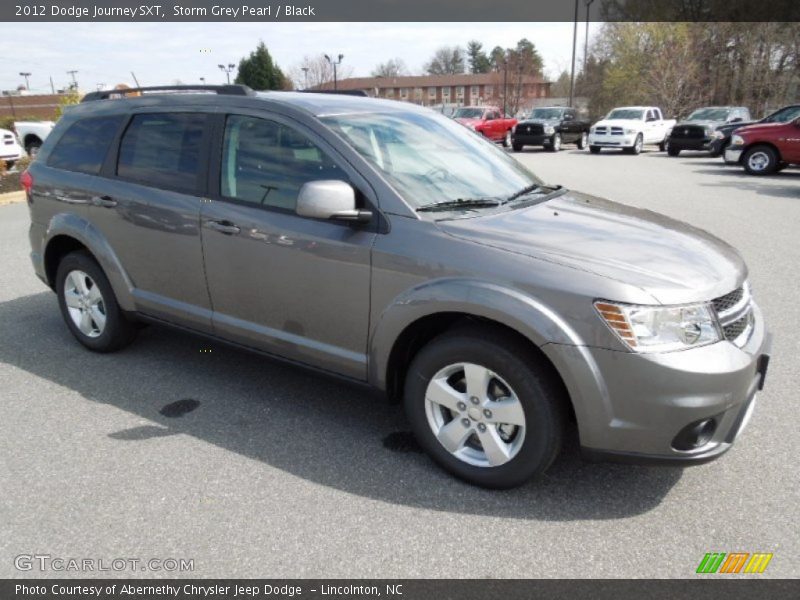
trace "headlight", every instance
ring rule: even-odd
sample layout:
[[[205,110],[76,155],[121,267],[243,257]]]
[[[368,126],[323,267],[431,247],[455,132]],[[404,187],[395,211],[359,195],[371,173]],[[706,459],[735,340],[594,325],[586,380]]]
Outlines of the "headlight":
[[[552,126],[545,126],[544,129],[545,134],[550,135],[555,133],[555,128]]]
[[[637,133],[637,130],[633,129],[624,129],[624,133],[627,135],[631,135]]]
[[[744,141],[742,137],[738,135],[733,135],[731,138],[731,145],[734,146],[739,146],[744,144]]]
[[[594,134],[595,132],[595,127],[590,127],[589,132],[590,134]]]
[[[619,304],[598,300],[594,305],[601,317],[617,336],[631,349],[637,352],[665,352],[702,346],[720,341],[722,337],[714,312],[710,304],[697,304],[682,306],[648,306]]]
[[[715,131],[714,128],[710,127],[705,129],[705,135],[708,137],[713,135]]]
[[[715,130],[712,136],[715,139],[724,139],[725,135],[724,133],[718,130]]]

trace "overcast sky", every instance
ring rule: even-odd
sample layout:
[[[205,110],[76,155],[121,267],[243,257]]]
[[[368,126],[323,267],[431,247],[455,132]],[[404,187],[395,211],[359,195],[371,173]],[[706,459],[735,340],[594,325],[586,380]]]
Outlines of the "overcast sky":
[[[413,73],[419,73],[436,48],[442,45],[465,45],[471,38],[481,41],[487,51],[497,45],[509,47],[525,36],[534,43],[544,59],[546,75],[553,77],[570,65],[573,23],[215,23],[0,23],[0,89],[12,89],[24,82],[18,72],[31,72],[30,85],[33,91],[48,92],[50,75],[59,89],[70,80],[66,71],[75,69],[82,90],[94,90],[97,84],[133,83],[130,72],[134,72],[141,85],[171,84],[178,79],[185,83],[194,83],[204,76],[208,83],[224,83],[225,76],[217,67],[218,63],[238,62],[262,39],[279,66],[286,72],[301,61],[304,55],[344,54],[343,66],[352,67],[352,76],[368,76],[375,65],[395,57],[401,57]],[[581,22],[578,29],[578,57],[582,56],[585,25]],[[591,23],[590,35],[600,26],[596,23]]]

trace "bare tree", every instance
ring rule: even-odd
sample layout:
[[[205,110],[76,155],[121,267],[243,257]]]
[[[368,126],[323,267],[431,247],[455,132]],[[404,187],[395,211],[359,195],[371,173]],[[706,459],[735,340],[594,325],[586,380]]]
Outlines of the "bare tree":
[[[378,64],[372,71],[371,74],[374,77],[394,77],[408,75],[409,72],[404,61],[400,58],[395,58],[387,61],[387,62]]]
[[[312,56],[304,56],[301,62],[289,69],[289,76],[294,85],[295,89],[315,88],[324,89],[333,89],[333,82],[334,76],[333,67],[323,54]],[[337,76],[339,80],[351,77],[353,71],[352,67],[345,64],[342,64],[337,67]]]
[[[426,64],[424,68],[427,73],[431,75],[456,74],[464,73],[466,64],[464,50],[458,46],[444,46],[437,49],[430,61]]]

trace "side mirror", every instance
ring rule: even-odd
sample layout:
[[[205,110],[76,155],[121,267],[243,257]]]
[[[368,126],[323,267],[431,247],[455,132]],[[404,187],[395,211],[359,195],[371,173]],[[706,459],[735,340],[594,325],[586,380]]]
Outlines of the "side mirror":
[[[735,123],[744,121],[743,120],[743,118],[739,117],[737,117],[730,120],[730,123]]]
[[[794,125],[799,128],[800,128],[800,117],[799,117],[794,120]]]
[[[321,219],[331,219],[361,222],[369,222],[372,218],[372,211],[356,209],[355,190],[347,183],[340,180],[319,180],[308,182],[302,186],[298,195],[296,207],[296,213],[300,216]]]

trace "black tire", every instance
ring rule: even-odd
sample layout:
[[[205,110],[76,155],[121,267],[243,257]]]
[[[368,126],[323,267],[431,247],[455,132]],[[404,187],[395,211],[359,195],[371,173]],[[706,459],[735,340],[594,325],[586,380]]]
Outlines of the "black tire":
[[[755,175],[768,175],[776,172],[780,161],[777,153],[772,147],[764,145],[757,145],[748,149],[744,154],[742,158],[742,162],[745,170],[748,174]],[[762,161],[757,161],[756,158],[762,158]],[[755,166],[758,164],[764,166]]]
[[[585,132],[583,132],[576,142],[577,148],[581,150],[585,149],[588,144],[588,134]]]
[[[512,142],[512,150],[515,152],[520,152],[524,149],[524,145],[519,143],[514,142],[513,144]]]
[[[510,128],[504,135],[503,139],[502,140],[502,145],[505,149],[506,148],[510,147],[512,144],[512,136]]]
[[[562,138],[560,133],[555,133],[552,137],[548,146],[548,150],[552,152],[559,152],[561,148],[562,142]]]
[[[25,148],[28,155],[32,158],[37,155],[42,144],[41,140],[36,139],[36,140],[29,141]]]
[[[659,151],[665,151],[667,147],[667,143],[666,141],[662,141],[662,142],[658,144],[658,147]]]
[[[676,157],[680,155],[681,150],[670,145],[667,146],[667,151],[668,155],[672,157]]]
[[[560,381],[543,359],[517,338],[489,327],[476,327],[457,330],[435,338],[416,355],[407,371],[404,396],[405,409],[418,441],[436,463],[454,475],[470,483],[489,488],[504,489],[517,486],[542,473],[549,467],[560,451],[568,414],[566,393]],[[480,466],[468,463],[448,451],[437,438],[428,420],[426,391],[431,380],[440,370],[461,362],[481,365],[507,382],[517,397],[525,414],[524,437],[514,456],[506,462],[497,466]]]
[[[133,341],[136,336],[137,330],[136,324],[127,319],[120,309],[110,284],[101,267],[91,255],[84,251],[78,251],[66,255],[59,263],[56,276],[56,290],[62,315],[68,327],[77,340],[90,350],[103,353],[116,351],[126,346]],[[66,302],[65,291],[67,276],[74,271],[80,271],[86,274],[100,291],[105,318],[105,323],[101,333],[96,337],[91,337],[80,330],[71,317]]]
[[[624,152],[630,154],[634,155],[638,155],[641,153],[643,145],[643,138],[642,134],[638,134],[634,142],[633,146],[624,148]]]
[[[589,146],[589,149],[592,154],[599,154],[601,151],[601,147],[597,146]]]

